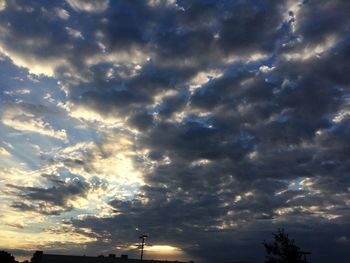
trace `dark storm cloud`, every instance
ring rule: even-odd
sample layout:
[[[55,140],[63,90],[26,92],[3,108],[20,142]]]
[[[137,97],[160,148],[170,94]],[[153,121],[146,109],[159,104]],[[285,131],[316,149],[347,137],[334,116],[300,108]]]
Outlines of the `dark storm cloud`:
[[[136,167],[154,166],[143,170],[145,184],[134,199],[128,201],[118,198],[109,203],[115,210],[115,215],[105,218],[92,216],[65,222],[77,229],[90,228],[98,241],[88,246],[98,252],[102,243],[109,250],[116,244],[133,243],[138,234],[148,233],[154,243],[168,243],[181,247],[192,256],[211,262],[242,258],[258,260],[264,255],[262,249],[252,256],[251,249],[259,245],[278,227],[284,227],[307,250],[312,250],[314,262],[328,262],[338,255],[340,263],[348,261],[345,243],[350,239],[349,226],[349,136],[349,62],[350,58],[348,4],[344,1],[305,1],[298,3],[299,11],[288,10],[289,1],[177,1],[177,5],[150,5],[145,1],[111,1],[106,10],[87,14],[87,10],[72,6],[71,15],[67,20],[50,20],[37,8],[30,12],[17,8],[20,2],[8,5],[0,21],[11,20],[11,25],[3,30],[7,33],[0,38],[5,46],[15,52],[46,61],[62,57],[66,60],[61,67],[55,68],[57,77],[68,86],[70,102],[107,116],[122,116],[131,127],[139,130],[136,141],[138,149],[146,151],[148,155],[135,157],[134,163]],[[53,186],[49,188],[11,186],[24,200],[12,204],[15,208],[25,211],[52,211],[38,208],[37,203],[69,210],[68,200],[87,195],[92,186],[83,180],[71,181],[67,183],[50,179]],[[192,80],[198,73],[216,70],[222,74],[191,90]],[[59,160],[71,167],[89,167],[87,158]],[[114,52],[126,52],[131,61],[118,61],[118,55],[109,60],[103,57]],[[314,49],[318,45],[324,47],[328,37],[334,37],[335,43],[318,54]],[[70,36],[65,26],[79,30],[83,38]],[[136,62],[135,50],[142,51],[144,58]],[[33,22],[28,30],[22,27],[29,21]],[[36,31],[34,23],[41,23]],[[38,20],[31,21],[34,14]]]
[[[286,1],[250,1],[246,2],[242,1],[230,1],[229,5],[224,7],[225,11],[223,9],[223,20],[220,29],[220,43],[224,51],[244,52],[259,51],[265,51],[270,52],[279,44],[277,40],[283,36],[283,26],[282,28],[283,15]]]
[[[222,259],[239,258],[257,259],[262,256],[262,249],[255,258],[244,249],[269,237],[269,233],[281,225],[294,234],[304,247],[313,251],[315,260],[324,260],[336,251],[346,259],[345,252],[337,244],[348,215],[349,183],[345,176],[348,165],[347,120],[336,124],[331,120],[344,106],[344,99],[348,93],[348,77],[340,72],[347,72],[348,45],[346,41],[321,56],[305,60],[286,61],[281,56],[271,65],[269,60],[266,65],[274,67],[266,72],[258,68],[264,64],[237,64],[225,70],[223,76],[213,80],[196,90],[189,98],[189,108],[210,112],[206,118],[188,115],[180,124],[167,121],[154,122],[139,138],[140,145],[151,150],[149,157],[159,162],[155,169],[144,177],[148,185],[143,188],[143,195],[131,202],[115,201],[110,203],[121,215],[102,220],[93,218],[73,221],[74,226],[90,227],[97,232],[106,228],[121,239],[115,239],[116,243],[126,240],[134,242],[129,232],[135,226],[151,235],[154,243],[161,242],[162,238],[175,244],[199,244],[199,249],[187,248],[188,252],[214,262],[218,256]],[[281,16],[280,10],[271,18],[266,12],[282,9],[267,8],[258,18],[264,7],[259,5],[257,18],[252,19],[250,29],[234,32],[240,28],[233,22],[222,29],[222,44],[233,50],[242,50],[271,52],[282,39],[282,29],[278,27]],[[170,116],[175,112],[183,110],[186,98],[180,96],[163,100],[159,112],[160,116]],[[326,255],[322,252],[323,246],[315,241],[318,228],[323,228],[322,237],[333,252]],[[183,53],[180,46],[173,47],[169,42],[165,46],[169,53],[164,53],[171,57],[171,52],[186,54],[186,46]],[[179,31],[174,37],[181,39],[197,48],[196,42],[188,42],[187,35],[192,33]],[[256,34],[247,34],[261,23],[272,31],[266,29]],[[298,191],[299,184],[306,176],[311,185]],[[247,40],[247,44],[234,43],[234,38]],[[123,226],[116,230],[105,227],[109,224]],[[245,18],[239,16],[230,18],[243,23]],[[293,189],[286,190],[292,181],[296,184]],[[197,52],[189,52],[186,56],[196,57]],[[258,39],[260,33],[266,40],[260,43]],[[225,30],[230,31],[231,37],[225,38]],[[316,222],[320,226],[305,230]],[[195,162],[205,158],[209,163]],[[211,251],[219,251],[213,259]],[[235,253],[227,252],[233,248],[237,249]],[[146,204],[137,200],[146,198]],[[166,163],[166,158],[170,159],[171,163]],[[211,48],[209,53],[216,50]]]
[[[7,52],[16,54],[17,56],[21,56],[29,63],[54,63],[53,61],[60,57],[66,56],[69,57],[69,43],[74,41],[70,38],[61,20],[58,16],[47,16],[47,11],[53,9],[51,8],[46,9],[38,2],[10,1],[7,4],[6,9],[2,12],[1,21],[2,29],[3,33],[1,38],[2,46]],[[32,20],[34,16],[36,19]]]
[[[183,111],[181,110],[185,107],[187,100],[187,96],[183,94],[178,95],[165,97],[162,101],[161,108],[159,111],[159,115],[165,118],[171,117],[176,111]]]
[[[334,37],[337,39],[342,39],[345,35],[349,34],[349,23],[347,15],[350,9],[349,1],[322,1],[324,0],[316,2],[312,1],[305,1],[300,4],[300,11],[297,12],[297,17],[295,22],[296,30],[294,33],[294,38],[299,38],[300,42],[296,41],[296,42],[293,41],[286,46],[286,50],[292,49],[296,50],[310,46],[324,43],[328,39]],[[296,14],[292,14],[293,17]]]
[[[62,179],[57,179],[56,176],[48,175],[41,175],[49,181],[52,186],[47,188],[37,187],[27,187],[8,184],[7,187],[12,190],[12,194],[17,195],[20,199],[12,203],[12,207],[22,211],[33,211],[48,215],[58,215],[63,212],[69,211],[74,208],[69,201],[77,199],[79,197],[86,197],[89,192],[100,187],[102,185],[86,182],[84,179],[76,177],[68,181],[64,181]]]
[[[134,126],[135,127],[139,130],[145,130],[149,128],[153,123],[153,119],[152,115],[151,115],[146,112],[135,112],[131,117],[129,121],[130,125]]]
[[[278,38],[284,35],[289,30],[283,27],[283,9],[285,1],[212,1],[177,1],[178,10],[170,16],[161,17],[163,23],[159,28],[153,40],[157,46],[157,57],[161,61],[176,61],[179,63],[188,63],[199,64],[202,68],[206,65],[213,64],[218,64],[225,56],[234,54],[238,55],[262,52],[270,53],[278,45]]]
[[[86,86],[82,88],[78,87],[72,88],[71,100],[78,104],[98,112],[104,116],[114,116],[129,117],[130,124],[137,127],[137,119],[140,114],[145,116],[144,122],[148,122],[148,124],[144,123],[139,128],[146,128],[151,122],[151,117],[152,109],[147,112],[146,107],[155,103],[155,97],[159,94],[169,91],[182,92],[182,85],[196,74],[196,69],[192,67],[179,68],[172,66],[158,66],[151,61],[146,63],[137,75],[125,79],[110,81],[103,78],[93,79],[90,85],[91,90],[86,91]],[[168,96],[163,99],[159,112],[160,116],[167,117],[173,113],[180,110],[185,106],[186,99],[182,94],[172,98]],[[115,68],[117,73],[120,68]]]

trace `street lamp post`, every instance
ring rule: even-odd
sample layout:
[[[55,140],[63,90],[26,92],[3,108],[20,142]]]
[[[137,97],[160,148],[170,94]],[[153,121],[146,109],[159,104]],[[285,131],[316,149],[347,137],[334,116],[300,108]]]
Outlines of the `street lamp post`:
[[[143,253],[144,249],[145,239],[149,237],[147,235],[143,235],[139,237],[141,240],[141,263],[143,260]]]

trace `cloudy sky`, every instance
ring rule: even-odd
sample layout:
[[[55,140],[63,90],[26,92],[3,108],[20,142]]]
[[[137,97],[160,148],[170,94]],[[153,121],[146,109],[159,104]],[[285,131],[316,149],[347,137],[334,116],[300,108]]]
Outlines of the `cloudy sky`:
[[[0,247],[19,256],[27,256],[38,249],[53,253],[98,255],[109,253],[138,255],[137,244],[140,234],[150,235],[145,257],[213,262],[237,259],[263,261],[264,253],[262,241],[269,238],[278,227],[284,227],[303,249],[312,252],[312,262],[349,262],[350,234],[350,1],[344,0],[116,0],[34,0],[0,0]]]

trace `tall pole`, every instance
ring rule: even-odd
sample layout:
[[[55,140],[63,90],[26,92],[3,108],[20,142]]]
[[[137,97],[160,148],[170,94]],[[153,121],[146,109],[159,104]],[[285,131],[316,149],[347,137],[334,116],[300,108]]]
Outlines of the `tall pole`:
[[[145,242],[144,238],[142,238],[141,245],[141,263],[143,261],[143,257],[144,243]]]
[[[145,235],[141,235],[143,236],[140,236],[141,242],[141,263],[143,260],[143,255],[144,249],[145,239],[149,236]]]

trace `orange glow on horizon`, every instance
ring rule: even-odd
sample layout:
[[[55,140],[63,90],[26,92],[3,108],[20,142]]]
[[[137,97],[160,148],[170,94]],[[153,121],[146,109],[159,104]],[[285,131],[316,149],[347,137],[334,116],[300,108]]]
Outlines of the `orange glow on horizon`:
[[[153,245],[151,246],[145,247],[145,251],[153,252],[157,253],[168,254],[181,253],[182,250],[179,248],[174,246],[166,245]]]

